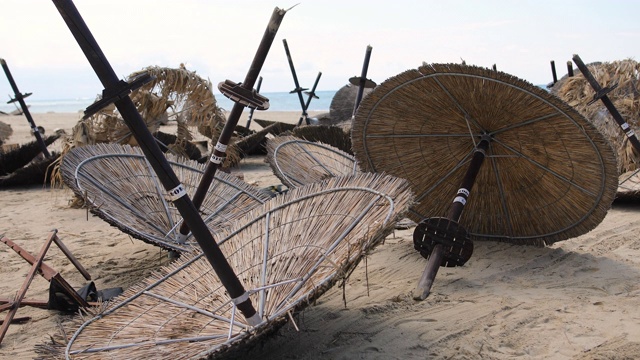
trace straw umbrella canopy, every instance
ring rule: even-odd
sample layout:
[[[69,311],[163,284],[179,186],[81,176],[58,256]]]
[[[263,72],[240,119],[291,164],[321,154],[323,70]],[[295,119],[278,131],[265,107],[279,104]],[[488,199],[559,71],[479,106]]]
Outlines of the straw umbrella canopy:
[[[292,136],[281,136],[267,140],[267,155],[266,159],[276,176],[290,189],[321,181],[331,177],[358,174],[360,170],[353,156],[329,145],[319,142],[312,142]]]
[[[0,145],[1,145],[12,135],[13,131],[13,130],[10,125],[0,121]]]
[[[116,359],[146,358],[161,359],[191,359],[216,358],[235,350],[239,351],[293,318],[292,314],[304,308],[338,281],[346,279],[365,254],[383,240],[393,229],[393,224],[412,202],[412,195],[406,180],[379,174],[361,174],[354,176],[335,178],[295,189],[286,194],[274,198],[259,208],[253,210],[240,220],[234,228],[216,234],[222,250],[246,287],[262,321],[258,326],[250,327],[241,316],[236,315],[232,304],[207,261],[200,253],[188,254],[163,268],[140,284],[128,289],[102,312],[87,320],[86,316],[57,334],[54,343],[39,346],[37,351],[47,358],[55,358],[63,353],[74,360],[89,357]]]
[[[356,159],[364,170],[387,173],[408,179],[416,195],[416,202],[409,214],[414,221],[445,215],[458,191],[471,159],[482,138],[489,140],[485,163],[480,169],[459,222],[472,240],[490,240],[542,246],[586,233],[602,221],[614,198],[617,181],[615,156],[608,142],[596,128],[575,110],[544,90],[508,74],[478,67],[453,64],[432,64],[402,73],[385,81],[363,100],[354,120],[352,138]]]
[[[640,156],[601,101],[592,101],[596,93],[580,71],[576,71],[574,77],[566,77],[562,79],[552,87],[551,92],[575,108],[593,124],[610,141],[616,152],[618,158],[619,186],[618,197],[635,196],[638,181],[636,172],[640,167]],[[590,72],[600,85],[614,89],[606,95],[630,127],[637,135],[640,130],[640,95],[638,91],[638,73],[640,69],[640,62],[630,59],[610,62],[596,62],[586,65]]]
[[[165,199],[166,194],[140,148],[115,144],[98,144],[72,149],[62,160],[61,171],[64,183],[72,189],[77,196],[83,198],[93,213],[131,236],[166,249],[176,251],[185,251],[189,247],[178,240],[178,229],[183,219],[172,203]],[[208,226],[213,230],[228,226],[251,209],[261,205],[269,199],[269,195],[243,182],[235,176],[220,172],[215,178],[201,206],[200,212]],[[204,165],[188,160],[180,160],[170,156],[168,160],[176,174],[181,180],[190,196],[195,190],[204,171]],[[185,243],[191,243],[195,240],[190,233]]]
[[[342,123],[328,125],[324,124],[299,126],[292,130],[292,134],[297,137],[303,138],[310,141],[321,142],[335,147],[349,154],[353,155],[351,139],[351,121],[341,122]]]

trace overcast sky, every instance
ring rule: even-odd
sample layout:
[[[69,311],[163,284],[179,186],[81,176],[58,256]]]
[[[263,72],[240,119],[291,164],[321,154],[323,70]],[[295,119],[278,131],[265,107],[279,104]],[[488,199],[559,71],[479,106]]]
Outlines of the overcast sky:
[[[540,0],[397,0],[387,1],[365,0],[298,0],[273,2],[260,0],[75,0],[75,4],[116,73],[122,78],[147,66],[177,67],[182,63],[216,85],[227,78],[239,83],[245,76],[275,7],[286,8],[299,4],[286,14],[262,70],[262,92],[291,91],[294,87],[282,40],[286,38],[301,87],[311,88],[319,71],[323,73],[317,90],[337,90],[347,83],[350,77],[360,75],[367,45],[373,48],[367,77],[378,83],[423,63],[447,63],[464,61],[468,64],[490,67],[495,63],[499,69],[535,84],[546,84],[552,80],[550,62],[554,59],[559,77],[567,73],[566,63],[576,53],[586,62],[619,60],[637,57],[640,50],[640,0],[566,0],[562,1]],[[35,99],[92,98],[103,90],[101,85],[52,1],[42,0],[1,0],[0,5],[0,56],[6,60],[21,91],[32,92]],[[7,79],[0,74],[0,95],[8,97],[12,92]]]

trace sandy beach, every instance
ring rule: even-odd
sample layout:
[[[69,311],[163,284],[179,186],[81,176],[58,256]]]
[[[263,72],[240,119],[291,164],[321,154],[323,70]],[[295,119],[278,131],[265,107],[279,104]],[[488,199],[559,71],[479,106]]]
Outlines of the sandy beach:
[[[640,243],[640,203],[616,203],[600,225],[587,234],[542,248],[476,241],[474,255],[465,266],[458,268],[441,268],[429,297],[421,302],[413,300],[412,293],[427,262],[412,247],[413,228],[395,231],[361,263],[342,288],[334,287],[296,318],[297,329],[290,323],[246,353],[246,358],[277,359],[632,359],[640,357]],[[47,186],[0,189],[0,233],[33,254],[37,254],[52,230],[57,228],[58,236],[90,274],[98,289],[129,287],[169,260],[166,251],[132,238],[82,209],[69,207],[73,195],[70,189],[53,189]],[[31,317],[27,323],[11,325],[0,347],[0,359],[30,359],[36,357],[34,346],[48,340],[66,316],[53,311],[23,306],[16,317]],[[5,244],[0,244],[0,298],[13,298],[22,285],[31,266]],[[280,184],[260,155],[242,160],[239,169],[246,182],[262,187]],[[59,272],[76,289],[88,283],[54,244],[43,262]],[[33,114],[35,122],[49,131],[59,128],[69,133],[80,117],[79,113]],[[26,119],[21,116],[2,116],[0,120],[12,126],[13,134],[6,143],[22,144],[32,140]],[[42,276],[35,276],[26,297],[30,299],[47,300],[49,284]],[[295,123],[299,120],[299,112],[266,112],[255,113],[255,118]],[[240,124],[246,123],[246,113]]]

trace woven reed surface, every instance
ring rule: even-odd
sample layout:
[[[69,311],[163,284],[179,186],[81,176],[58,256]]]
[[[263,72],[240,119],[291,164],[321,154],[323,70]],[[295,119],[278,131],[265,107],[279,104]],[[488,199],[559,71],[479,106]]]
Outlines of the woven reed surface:
[[[573,77],[564,77],[551,88],[551,92],[576,109],[599,129],[612,144],[618,156],[618,170],[620,174],[640,168],[638,154],[629,141],[620,127],[600,100],[589,104],[596,93],[580,71],[576,70]],[[611,87],[617,84],[617,88],[606,94],[622,117],[638,135],[640,128],[640,102],[639,81],[640,63],[631,59],[617,61],[591,64],[586,66],[602,88]]]
[[[416,194],[417,204],[410,210],[410,217],[415,221],[430,217],[446,216],[468,167],[475,145],[482,133],[491,134],[492,141],[460,220],[474,240],[492,240],[540,246],[584,234],[601,222],[614,199],[617,180],[615,156],[607,140],[597,129],[574,109],[546,91],[510,75],[483,68],[453,64],[433,64],[404,72],[385,81],[363,100],[353,123],[352,140],[356,158],[363,170],[385,172],[408,180]]]
[[[351,122],[347,121],[334,125],[309,125],[296,127],[292,132],[293,135],[297,137],[316,142],[322,142],[337,148],[349,154],[353,154],[351,139]]]
[[[332,99],[330,106],[330,115],[331,121],[346,121],[351,120],[359,87],[349,84],[347,84],[338,90]],[[363,98],[371,92],[372,88],[365,88],[363,92]]]
[[[75,148],[66,154],[62,160],[61,171],[64,183],[72,189],[77,196],[84,198],[93,213],[123,231],[141,240],[169,249],[178,250],[182,249],[175,242],[177,228],[171,231],[182,218],[173,204],[165,200],[166,191],[162,187],[155,173],[146,160],[140,148],[113,144],[99,144]],[[232,175],[218,171],[214,180],[200,208],[201,215],[212,231],[229,225],[247,212],[268,200],[269,196]],[[169,155],[170,165],[191,197],[194,193],[201,179],[205,166],[194,161],[179,160]],[[188,241],[195,241],[190,235]],[[208,219],[211,214],[216,215]]]
[[[353,156],[327,144],[309,141],[292,136],[281,136],[267,140],[267,155],[266,159],[275,175],[289,188],[293,188],[324,180],[331,177],[356,174],[359,170]]]
[[[0,145],[5,141],[12,135],[13,131],[13,130],[10,125],[0,121]]]
[[[216,319],[203,313],[150,295],[157,294],[205,311],[215,311],[216,315],[231,319],[231,310],[226,293],[205,257],[200,254],[187,254],[127,291],[96,318],[77,317],[74,322],[64,325],[65,331],[56,334],[55,343],[42,344],[37,350],[44,359],[63,358],[66,343],[73,359],[196,359],[217,357],[227,350],[247,345],[287,321],[288,312],[302,309],[350,272],[364,255],[392,231],[394,223],[408,208],[412,201],[412,195],[406,180],[379,174],[360,174],[355,176],[335,178],[296,189],[277,197],[246,215],[235,228],[217,233],[221,249],[247,290],[275,284],[281,285],[251,294],[252,302],[265,321],[249,331],[234,326],[231,340],[226,340],[230,322]],[[84,349],[109,348],[95,353],[75,353]],[[238,314],[236,323],[245,324],[244,318]],[[297,279],[294,283],[282,283]]]

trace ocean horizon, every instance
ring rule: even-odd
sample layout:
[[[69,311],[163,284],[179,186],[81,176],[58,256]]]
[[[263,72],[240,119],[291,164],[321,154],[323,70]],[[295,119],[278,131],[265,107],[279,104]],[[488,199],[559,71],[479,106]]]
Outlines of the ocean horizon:
[[[29,112],[33,114],[42,113],[69,113],[82,112],[95,101],[95,97],[89,98],[63,99],[47,99],[41,100],[28,97],[24,100],[29,108]],[[275,111],[296,111],[301,112],[301,106],[297,93],[281,92],[261,93],[269,100],[270,106],[268,110]],[[336,91],[316,91],[317,98],[312,99],[309,106],[308,111],[329,111],[330,105]],[[230,111],[234,104],[233,102],[221,94],[214,94],[218,105],[225,110]],[[21,106],[16,102],[9,104],[3,102],[0,106],[0,111],[7,113],[13,112]],[[304,94],[303,99],[306,103],[308,95]]]

